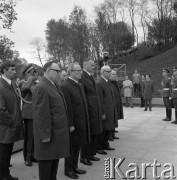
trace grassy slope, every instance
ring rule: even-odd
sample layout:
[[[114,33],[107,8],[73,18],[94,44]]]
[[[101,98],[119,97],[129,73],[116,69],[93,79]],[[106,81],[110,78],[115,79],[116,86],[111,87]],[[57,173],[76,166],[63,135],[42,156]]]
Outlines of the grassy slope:
[[[127,74],[129,77],[131,79],[135,69],[137,69],[140,74],[149,74],[151,75],[151,79],[154,80],[156,92],[157,96],[159,94],[158,91],[161,88],[160,85],[162,78],[162,68],[164,68],[165,67],[170,69],[170,77],[172,74],[172,67],[177,66],[177,46],[175,46],[175,47],[159,55],[148,59],[136,61],[135,59],[134,61],[130,60],[128,64],[128,62],[126,58],[127,73]],[[117,63],[124,63],[124,61],[122,59],[121,61],[117,61]]]

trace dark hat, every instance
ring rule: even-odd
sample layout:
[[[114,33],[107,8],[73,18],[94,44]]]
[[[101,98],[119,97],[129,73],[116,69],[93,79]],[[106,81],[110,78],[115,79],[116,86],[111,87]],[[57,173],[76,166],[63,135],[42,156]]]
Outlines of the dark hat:
[[[167,71],[165,72],[170,73],[169,69],[165,68],[163,68],[163,71]]]
[[[36,67],[32,64],[29,64],[24,70],[22,73],[24,75],[25,75],[30,71]]]
[[[177,69],[177,67],[173,67],[173,71],[176,71]]]

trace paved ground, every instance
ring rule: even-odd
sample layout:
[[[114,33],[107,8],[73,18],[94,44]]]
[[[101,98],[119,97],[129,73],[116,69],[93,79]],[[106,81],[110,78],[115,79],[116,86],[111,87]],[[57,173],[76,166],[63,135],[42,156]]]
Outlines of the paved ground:
[[[98,155],[102,160],[98,162],[94,162],[94,165],[89,167],[81,164],[78,164],[80,168],[87,170],[87,174],[81,175],[79,179],[84,180],[104,180],[105,169],[104,166],[104,158],[116,158],[115,162],[117,163],[120,157],[125,159],[120,167],[121,170],[125,175],[128,170],[139,169],[139,174],[141,177],[143,176],[142,171],[145,167],[141,168],[143,163],[151,163],[155,168],[154,160],[157,159],[157,163],[160,163],[162,167],[157,167],[157,175],[161,176],[161,172],[168,170],[171,168],[168,164],[164,168],[165,163],[171,163],[174,167],[174,173],[177,177],[177,125],[174,125],[169,122],[165,122],[161,120],[165,115],[164,108],[153,108],[152,112],[148,111],[144,112],[142,108],[137,107],[133,108],[124,108],[125,119],[120,121],[119,122],[119,133],[117,134],[121,139],[111,142],[111,146],[117,149],[114,151],[109,151],[107,156]],[[25,166],[23,160],[22,156],[22,152],[18,152],[12,156],[12,162],[13,166],[11,169],[11,175],[20,177],[18,179],[31,180],[38,179],[38,175],[37,164],[32,167]],[[60,162],[58,173],[58,180],[66,180],[70,179],[64,176],[63,158]],[[148,167],[146,171],[147,172],[146,177],[147,180],[153,180],[153,174],[152,167]],[[115,179],[122,179],[116,172],[115,174]],[[135,163],[130,167],[127,166],[131,164],[130,163]],[[134,176],[135,174],[135,170],[131,175]],[[165,174],[170,176],[170,173]],[[164,179],[162,176],[160,179]],[[135,168],[135,164],[137,165]]]

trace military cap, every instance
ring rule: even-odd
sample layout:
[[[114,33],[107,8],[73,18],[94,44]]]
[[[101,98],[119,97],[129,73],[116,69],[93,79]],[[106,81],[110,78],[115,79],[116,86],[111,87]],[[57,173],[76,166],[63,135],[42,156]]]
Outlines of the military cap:
[[[176,71],[177,69],[177,67],[173,67],[173,71]]]
[[[163,68],[163,71],[167,71],[165,72],[170,73],[169,69],[165,68]]]
[[[30,71],[36,67],[32,64],[30,64],[23,70],[22,74],[25,75]]]

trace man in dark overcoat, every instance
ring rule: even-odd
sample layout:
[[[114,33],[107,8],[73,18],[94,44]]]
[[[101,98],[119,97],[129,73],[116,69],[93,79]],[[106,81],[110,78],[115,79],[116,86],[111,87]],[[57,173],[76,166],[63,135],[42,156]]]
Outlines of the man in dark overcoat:
[[[152,99],[154,91],[154,82],[150,79],[150,75],[148,74],[146,74],[146,80],[143,84],[143,94],[145,101],[145,107],[144,111],[147,111],[148,105],[149,107],[149,111],[152,111]]]
[[[86,59],[83,64],[83,71],[81,81],[82,86],[83,86],[87,101],[87,103],[89,115],[90,130],[91,136],[91,142],[89,146],[82,147],[81,156],[81,162],[87,165],[89,165],[88,162],[89,160],[93,161],[97,161],[100,159],[96,157],[95,157],[97,149],[97,136],[102,133],[103,127],[102,129],[101,107],[100,103],[99,94],[97,86],[93,77],[94,69],[94,61],[90,59]]]
[[[65,80],[61,87],[62,91],[64,94],[67,106],[69,119],[70,127],[71,131],[72,129],[71,136],[72,154],[69,158],[65,158],[65,175],[71,178],[76,179],[79,177],[77,174],[84,174],[87,172],[78,168],[78,161],[80,149],[82,145],[87,144],[90,142],[90,134],[89,119],[88,115],[87,102],[83,88],[79,82],[81,78],[82,72],[82,70],[79,64],[75,63],[71,63],[70,65],[69,63],[68,70],[69,78]]]
[[[20,102],[17,91],[15,85],[12,81],[15,77],[15,64],[11,61],[6,61],[1,64],[1,70],[2,76],[0,79],[0,179],[3,180],[17,180],[19,179],[15,177],[11,177],[9,169],[10,161],[14,143],[15,142],[23,139],[23,129],[21,113],[20,106]]]
[[[115,124],[115,128],[119,127],[118,126],[118,120],[123,119],[124,117],[123,112],[123,108],[121,95],[118,83],[118,79],[117,72],[114,70],[111,71],[110,81],[114,94],[116,104],[117,116],[116,118],[117,120]],[[116,137],[114,131],[113,133],[113,139],[118,139],[120,138]]]
[[[115,124],[117,120],[116,117],[117,117],[116,112],[116,107],[114,95],[109,79],[111,74],[111,70],[109,66],[103,66],[101,69],[101,76],[97,83],[99,89],[99,93],[101,105],[102,112],[103,128],[103,132],[101,136],[101,138],[99,138],[99,142],[101,145],[100,149],[101,148],[102,148],[106,150],[113,150],[115,149],[111,147],[110,148],[108,140],[112,135],[112,131],[116,130],[115,129]]]
[[[38,84],[34,88],[32,101],[33,115],[34,147],[34,151],[35,157],[39,162],[39,180],[56,180],[57,173],[59,160],[60,158],[64,158],[70,156],[70,139],[68,119],[66,106],[65,101],[63,94],[55,81],[61,73],[59,66],[54,62],[50,61],[45,64],[43,68],[44,70],[44,75]]]

